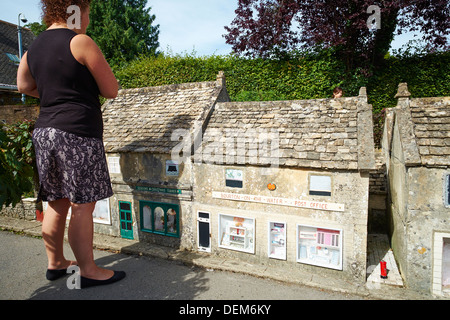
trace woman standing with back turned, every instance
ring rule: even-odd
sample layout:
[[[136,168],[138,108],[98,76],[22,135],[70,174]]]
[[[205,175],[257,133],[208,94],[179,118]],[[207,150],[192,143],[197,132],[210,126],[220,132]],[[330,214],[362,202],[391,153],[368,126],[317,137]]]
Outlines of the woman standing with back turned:
[[[114,271],[101,268],[95,264],[93,254],[93,219],[92,215],[96,201],[107,198],[113,195],[102,139],[103,135],[103,124],[99,95],[111,99],[117,97],[118,83],[102,53],[94,41],[85,34],[89,23],[89,8],[91,0],[42,0],[43,17],[48,29],[39,35],[24,55],[18,69],[17,84],[20,92],[40,99],[41,105],[33,136],[40,181],[39,199],[49,202],[42,225],[42,232],[48,259],[47,279],[55,280],[65,275],[68,267],[76,263],[80,269],[81,288],[112,283],[125,278],[124,271]],[[69,242],[76,258],[76,262],[66,260],[63,253],[63,247],[65,224],[69,208],[72,209],[68,232]],[[67,8],[72,5],[77,6],[81,13],[81,24],[70,30],[68,24],[69,16],[73,21],[73,11]]]

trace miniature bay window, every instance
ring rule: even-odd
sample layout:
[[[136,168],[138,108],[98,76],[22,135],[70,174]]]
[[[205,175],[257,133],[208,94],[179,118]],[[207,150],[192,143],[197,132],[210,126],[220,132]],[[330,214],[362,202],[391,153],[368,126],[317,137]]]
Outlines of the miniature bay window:
[[[333,269],[342,270],[342,230],[320,228],[315,226],[297,225],[297,262],[329,268]]]
[[[142,231],[152,233],[175,237],[179,237],[179,206],[174,204],[152,202],[146,201],[140,201],[141,229]]]

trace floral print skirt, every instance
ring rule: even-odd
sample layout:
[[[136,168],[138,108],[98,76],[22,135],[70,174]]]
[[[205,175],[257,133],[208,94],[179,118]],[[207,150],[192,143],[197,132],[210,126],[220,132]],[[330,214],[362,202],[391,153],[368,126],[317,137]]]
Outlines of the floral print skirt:
[[[45,201],[53,201],[67,198],[73,203],[88,203],[111,197],[113,193],[107,165],[104,147],[102,140],[97,138],[87,137],[82,137],[53,128],[36,128],[33,133],[33,142],[35,150],[40,183],[39,194],[39,199]]]

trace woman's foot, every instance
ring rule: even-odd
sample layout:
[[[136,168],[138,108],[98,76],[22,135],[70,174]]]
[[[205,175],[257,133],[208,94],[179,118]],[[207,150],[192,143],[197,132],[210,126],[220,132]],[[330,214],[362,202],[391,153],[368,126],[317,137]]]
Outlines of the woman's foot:
[[[47,269],[46,276],[47,280],[52,281],[56,280],[66,275],[67,275],[67,268],[68,268],[73,265],[77,265],[77,261],[72,261],[66,260],[61,262],[53,264]]]
[[[106,280],[114,276],[114,271],[112,270],[104,269],[99,267],[95,265],[96,266],[80,270],[80,274],[82,277],[94,280]]]
[[[106,279],[101,280],[97,279],[93,279],[82,276],[81,275],[81,280],[80,285],[82,289],[95,286],[106,285],[114,283],[123,279],[126,275],[124,271],[115,271],[107,270],[112,272],[113,274],[112,276]]]

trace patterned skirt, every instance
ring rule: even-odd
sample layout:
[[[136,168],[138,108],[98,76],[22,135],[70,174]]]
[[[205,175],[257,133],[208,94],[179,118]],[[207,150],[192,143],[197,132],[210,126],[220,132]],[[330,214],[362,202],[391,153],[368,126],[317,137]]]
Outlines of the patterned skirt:
[[[111,197],[113,193],[107,165],[103,142],[100,138],[82,137],[53,128],[36,128],[33,133],[33,142],[35,149],[37,166],[40,182],[39,199],[45,201],[53,201],[67,198],[73,203],[88,203]]]

